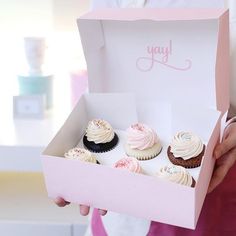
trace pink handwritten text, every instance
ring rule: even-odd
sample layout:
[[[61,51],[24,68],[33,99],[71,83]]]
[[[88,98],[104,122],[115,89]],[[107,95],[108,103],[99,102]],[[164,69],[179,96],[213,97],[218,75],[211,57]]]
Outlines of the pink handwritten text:
[[[151,71],[156,63],[172,69],[181,71],[185,71],[189,70],[192,66],[192,61],[188,59],[185,60],[185,66],[181,67],[169,64],[169,59],[173,52],[172,40],[170,40],[168,45],[166,46],[147,46],[147,52],[148,56],[144,57],[139,57],[136,61],[136,67],[141,71],[146,72]]]

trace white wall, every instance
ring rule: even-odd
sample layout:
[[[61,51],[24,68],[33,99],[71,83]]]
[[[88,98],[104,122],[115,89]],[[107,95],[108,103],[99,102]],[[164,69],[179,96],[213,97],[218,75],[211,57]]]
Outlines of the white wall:
[[[2,31],[13,32],[21,34],[25,32],[47,31],[52,29],[52,19],[53,15],[52,6],[52,1],[48,0],[41,0],[39,1],[35,0],[29,1],[31,0],[0,0],[0,19],[4,19],[0,21],[0,30]]]
[[[0,34],[4,31],[17,33],[21,34],[30,33],[41,33],[48,32],[52,30],[75,30],[75,21],[77,17],[88,10],[89,6],[89,0],[35,0],[0,0]]]
[[[54,20],[53,25],[56,30],[64,31],[67,30],[75,30],[76,26],[75,22],[78,17],[89,9],[89,0],[67,0],[69,1],[63,0],[53,0],[53,8]]]

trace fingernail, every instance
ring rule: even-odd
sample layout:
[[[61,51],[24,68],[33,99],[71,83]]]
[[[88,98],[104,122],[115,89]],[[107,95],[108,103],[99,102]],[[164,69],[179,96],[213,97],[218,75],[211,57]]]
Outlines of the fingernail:
[[[208,194],[212,192],[212,189],[210,185],[207,192],[207,194]]]
[[[218,157],[218,155],[216,151],[214,151],[213,156],[216,160]]]
[[[89,208],[87,206],[81,205],[80,206],[80,214],[84,216],[88,215],[89,213]]]
[[[84,216],[88,215],[87,214],[87,213],[84,209],[80,209],[80,214]]]
[[[105,216],[107,212],[105,210],[99,209],[98,210],[100,215]]]
[[[220,152],[216,149],[214,152],[214,158],[217,159],[220,157]]]

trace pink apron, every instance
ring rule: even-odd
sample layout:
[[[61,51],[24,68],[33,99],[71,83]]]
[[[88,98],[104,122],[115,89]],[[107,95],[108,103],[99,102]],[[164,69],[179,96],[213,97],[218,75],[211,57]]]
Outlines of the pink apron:
[[[156,222],[152,222],[147,236],[236,236],[236,163],[228,173],[224,180],[212,193],[208,194],[205,200],[201,214],[197,225],[196,230],[190,230],[178,227],[168,225]],[[94,210],[92,217],[91,227],[93,236],[108,236],[102,223],[101,216],[99,215],[97,210]]]

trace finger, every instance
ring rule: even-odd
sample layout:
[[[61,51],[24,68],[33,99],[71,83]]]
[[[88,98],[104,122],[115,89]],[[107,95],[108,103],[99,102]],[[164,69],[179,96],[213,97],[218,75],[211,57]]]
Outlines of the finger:
[[[107,210],[99,209],[98,208],[99,213],[101,216],[105,216],[107,214]]]
[[[210,182],[210,184],[208,188],[208,193],[212,192],[223,180],[226,175],[228,171],[227,167],[223,165],[221,166],[219,166],[214,170],[212,178]]]
[[[222,140],[223,140],[227,139],[230,134],[230,130],[231,129],[227,128],[226,129],[224,132]]]
[[[214,170],[212,178],[208,189],[208,193],[212,192],[223,180],[231,167],[234,165],[236,157],[236,152],[235,150],[231,152],[228,155],[224,156],[224,158],[218,160],[216,164],[216,169]],[[222,163],[221,161],[222,159]]]
[[[89,213],[90,207],[84,205],[80,205],[80,214],[84,216],[87,216]]]
[[[236,132],[236,122],[229,124],[226,128],[224,132],[223,139],[227,138],[229,135]]]
[[[214,155],[215,158],[218,159],[222,156],[228,152],[233,148],[235,147],[236,143],[236,135],[228,135],[226,139],[220,144],[215,148]]]
[[[234,143],[233,147],[234,146],[236,145],[236,123],[233,123],[231,124],[225,129],[223,137],[223,144],[227,139],[229,142],[229,139],[232,140],[232,144]],[[227,149],[224,153],[223,151],[224,154],[221,154],[220,150],[219,153],[218,150],[221,149],[221,144],[220,143],[215,149],[214,155],[217,160],[219,158],[227,152]]]
[[[62,198],[60,197],[56,197],[58,198],[54,199],[55,204],[60,207],[63,207],[69,204],[70,204],[70,203],[66,201]]]

